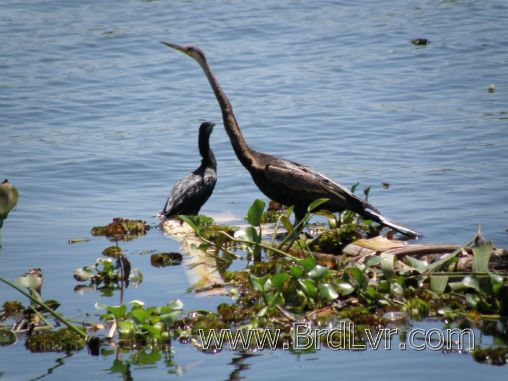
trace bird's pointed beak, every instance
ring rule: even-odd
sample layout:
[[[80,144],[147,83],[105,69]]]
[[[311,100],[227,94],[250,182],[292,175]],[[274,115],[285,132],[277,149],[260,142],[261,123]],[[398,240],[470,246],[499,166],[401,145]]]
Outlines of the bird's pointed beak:
[[[187,54],[186,49],[186,47],[180,45],[174,44],[167,42],[163,41],[159,41],[164,45],[167,46],[167,47],[175,49],[185,54]]]

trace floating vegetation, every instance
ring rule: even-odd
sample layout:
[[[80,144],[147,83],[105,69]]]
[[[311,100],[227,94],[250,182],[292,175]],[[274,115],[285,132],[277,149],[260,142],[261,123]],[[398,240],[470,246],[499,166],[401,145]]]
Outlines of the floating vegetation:
[[[301,222],[295,226],[290,223],[292,208],[273,207],[272,222],[267,225],[266,203],[260,200],[253,202],[246,215],[247,226],[237,227],[216,224],[207,216],[180,216],[174,225],[191,227],[182,240],[182,249],[189,254],[188,266],[198,275],[190,290],[199,295],[230,295],[232,302],[219,304],[214,311],[183,311],[182,302],[175,301],[159,306],[146,307],[140,300],[123,303],[124,289],[134,282],[141,283],[141,274],[131,269],[131,263],[118,246],[112,246],[102,251],[108,258],[98,258],[94,264],[76,269],[74,276],[79,282],[89,282],[88,288],[100,291],[103,296],[112,296],[119,289],[120,301],[117,305],[95,304],[103,312],[99,321],[84,323],[93,338],[55,312],[58,301],[40,301],[41,269],[33,269],[18,279],[18,289],[33,302],[26,308],[16,301],[4,302],[1,318],[24,320],[23,330],[35,332],[27,338],[26,347],[33,351],[76,350],[88,342],[90,351],[96,354],[110,351],[100,346],[109,345],[147,357],[147,361],[159,361],[172,340],[193,344],[200,351],[213,354],[223,349],[226,343],[237,345],[239,339],[244,348],[292,348],[297,342],[297,326],[320,330],[316,337],[328,348],[362,350],[372,343],[372,334],[394,326],[406,327],[397,333],[401,343],[407,343],[407,321],[430,319],[447,327],[478,331],[496,338],[496,344],[503,343],[501,347],[484,347],[473,341],[470,348],[473,358],[479,362],[498,365],[506,363],[507,341],[506,326],[497,322],[508,315],[508,253],[483,238],[479,232],[463,246],[412,244],[395,240],[390,230],[382,237],[383,228],[348,211],[338,215],[324,211],[314,214],[313,210],[328,200],[322,199],[314,202]],[[180,264],[183,258],[181,253],[151,253],[151,265],[158,267]],[[56,331],[47,319],[50,315],[73,332]],[[244,331],[259,334],[275,334],[260,341],[253,336],[242,336]],[[6,344],[12,342],[14,330],[3,329]],[[217,341],[210,336],[218,332],[226,334]],[[447,349],[453,351],[457,343],[450,339]],[[292,350],[312,352],[316,347]],[[20,290],[19,286],[29,288],[30,294]],[[55,336],[63,336],[61,341],[53,341]],[[369,187],[363,193],[368,197]]]
[[[131,269],[131,264],[126,256],[119,254],[114,261],[112,258],[97,258],[96,263],[76,269],[73,274],[74,279],[80,282],[90,281],[89,286],[102,291],[103,296],[111,296],[114,290],[120,289],[125,286],[127,288],[131,282],[138,286],[143,281],[142,273],[137,269]]]
[[[0,328],[0,346],[5,346],[10,345],[16,342],[17,337],[16,337],[15,333],[10,330]]]
[[[424,46],[429,44],[431,42],[428,39],[424,38],[414,38],[416,39],[412,39],[411,42],[413,45],[420,46]]]
[[[88,238],[78,238],[76,239],[72,239],[68,240],[68,244],[73,244],[82,243],[90,241],[90,239]]]
[[[155,267],[164,267],[178,265],[182,264],[183,258],[181,254],[176,252],[172,252],[168,253],[160,253],[152,254],[150,258],[151,265]]]
[[[9,300],[4,302],[2,306],[2,310],[0,316],[1,319],[5,319],[15,317],[21,313],[24,309],[23,305],[18,301],[14,300]]]
[[[122,255],[122,250],[120,247],[116,246],[112,246],[105,248],[102,252],[103,255],[109,257],[116,258]]]
[[[85,346],[85,339],[68,328],[64,328],[56,331],[48,331],[36,333],[28,337],[25,343],[26,348],[33,352],[63,352],[79,350]]]
[[[91,233],[94,236],[106,236],[112,238],[116,240],[129,240],[145,235],[150,228],[151,227],[145,223],[147,222],[140,220],[133,220],[121,218],[114,218],[111,223],[105,226],[97,226],[92,228]]]

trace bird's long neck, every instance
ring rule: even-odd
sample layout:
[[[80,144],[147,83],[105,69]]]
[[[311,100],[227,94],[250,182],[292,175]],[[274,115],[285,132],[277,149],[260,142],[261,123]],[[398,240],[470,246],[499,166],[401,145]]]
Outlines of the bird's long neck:
[[[249,168],[252,166],[253,158],[252,151],[245,141],[237,122],[231,105],[227,97],[218,82],[207,62],[199,62],[213,90],[222,112],[224,126],[232,144],[234,150],[238,158],[244,167]]]
[[[209,135],[204,134],[200,134],[198,143],[200,155],[202,156],[202,165],[206,167],[210,167],[216,169],[216,160],[212,150],[210,149],[209,140]]]

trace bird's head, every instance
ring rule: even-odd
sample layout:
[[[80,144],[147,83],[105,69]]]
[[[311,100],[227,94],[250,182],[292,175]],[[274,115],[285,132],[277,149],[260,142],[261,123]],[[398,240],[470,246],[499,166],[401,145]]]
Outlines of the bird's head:
[[[203,122],[200,126],[199,133],[200,135],[204,135],[209,136],[213,131],[213,129],[215,125],[215,123],[211,122]]]
[[[203,63],[206,62],[206,58],[202,50],[199,48],[193,45],[179,45],[161,41],[162,44],[166,46],[177,50],[189,56],[194,59],[199,63]]]

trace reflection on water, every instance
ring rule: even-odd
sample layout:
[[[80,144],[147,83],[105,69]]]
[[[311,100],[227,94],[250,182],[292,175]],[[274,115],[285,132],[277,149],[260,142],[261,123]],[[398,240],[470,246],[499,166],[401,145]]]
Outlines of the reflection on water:
[[[73,316],[89,310],[100,297],[92,292],[74,296],[73,269],[95,261],[106,244],[99,239],[68,246],[67,240],[89,235],[90,228],[118,216],[143,219],[154,225],[168,188],[195,167],[197,128],[201,120],[213,120],[220,126],[221,114],[204,76],[193,62],[159,44],[160,40],[201,45],[233,105],[246,140],[254,148],[309,165],[348,186],[358,182],[372,186],[371,201],[388,216],[424,233],[426,242],[466,243],[481,224],[483,235],[500,246],[508,246],[506,197],[508,152],[507,104],[508,52],[503,29],[507,5],[503,2],[367,2],[348,4],[337,2],[216,2],[205,8],[198,2],[129,1],[125,2],[24,2],[4,0],[0,17],[0,181],[7,178],[17,186],[22,197],[4,225],[0,264],[1,273],[11,279],[33,267],[44,268],[46,297],[62,301],[62,313]],[[397,368],[399,379],[422,370],[430,377],[477,378],[479,372],[495,376],[496,368],[478,366],[467,358],[424,353],[340,352],[323,351],[315,355],[299,357],[280,352],[266,352],[247,360],[252,367],[241,375],[253,378],[329,378],[331,374],[374,376]],[[180,297],[188,308],[213,309],[218,299],[198,298],[184,292],[188,285],[184,272],[177,268],[150,268],[147,256],[137,254],[147,250],[178,251],[178,244],[155,231],[124,246],[133,265],[143,270],[146,279],[141,287],[127,290],[126,300],[140,299],[151,305]],[[214,194],[201,211],[211,216],[229,214],[238,222],[253,200],[262,196],[234,155],[224,130],[217,127],[211,141],[218,163],[218,181]],[[227,366],[237,354],[202,355],[189,347],[176,345],[173,360],[187,370],[182,377],[225,379],[234,369]],[[0,349],[3,377],[30,379],[44,373],[59,355],[47,354],[34,358],[19,345]],[[104,378],[111,366],[110,357],[92,359],[80,351],[47,376],[68,378],[86,369],[97,379]],[[148,368],[131,365],[132,377],[163,379],[167,370],[162,360]],[[409,40],[428,37],[430,45],[415,47]],[[0,287],[0,301],[15,297],[11,291]],[[490,83],[496,84],[495,93],[486,91]]]

